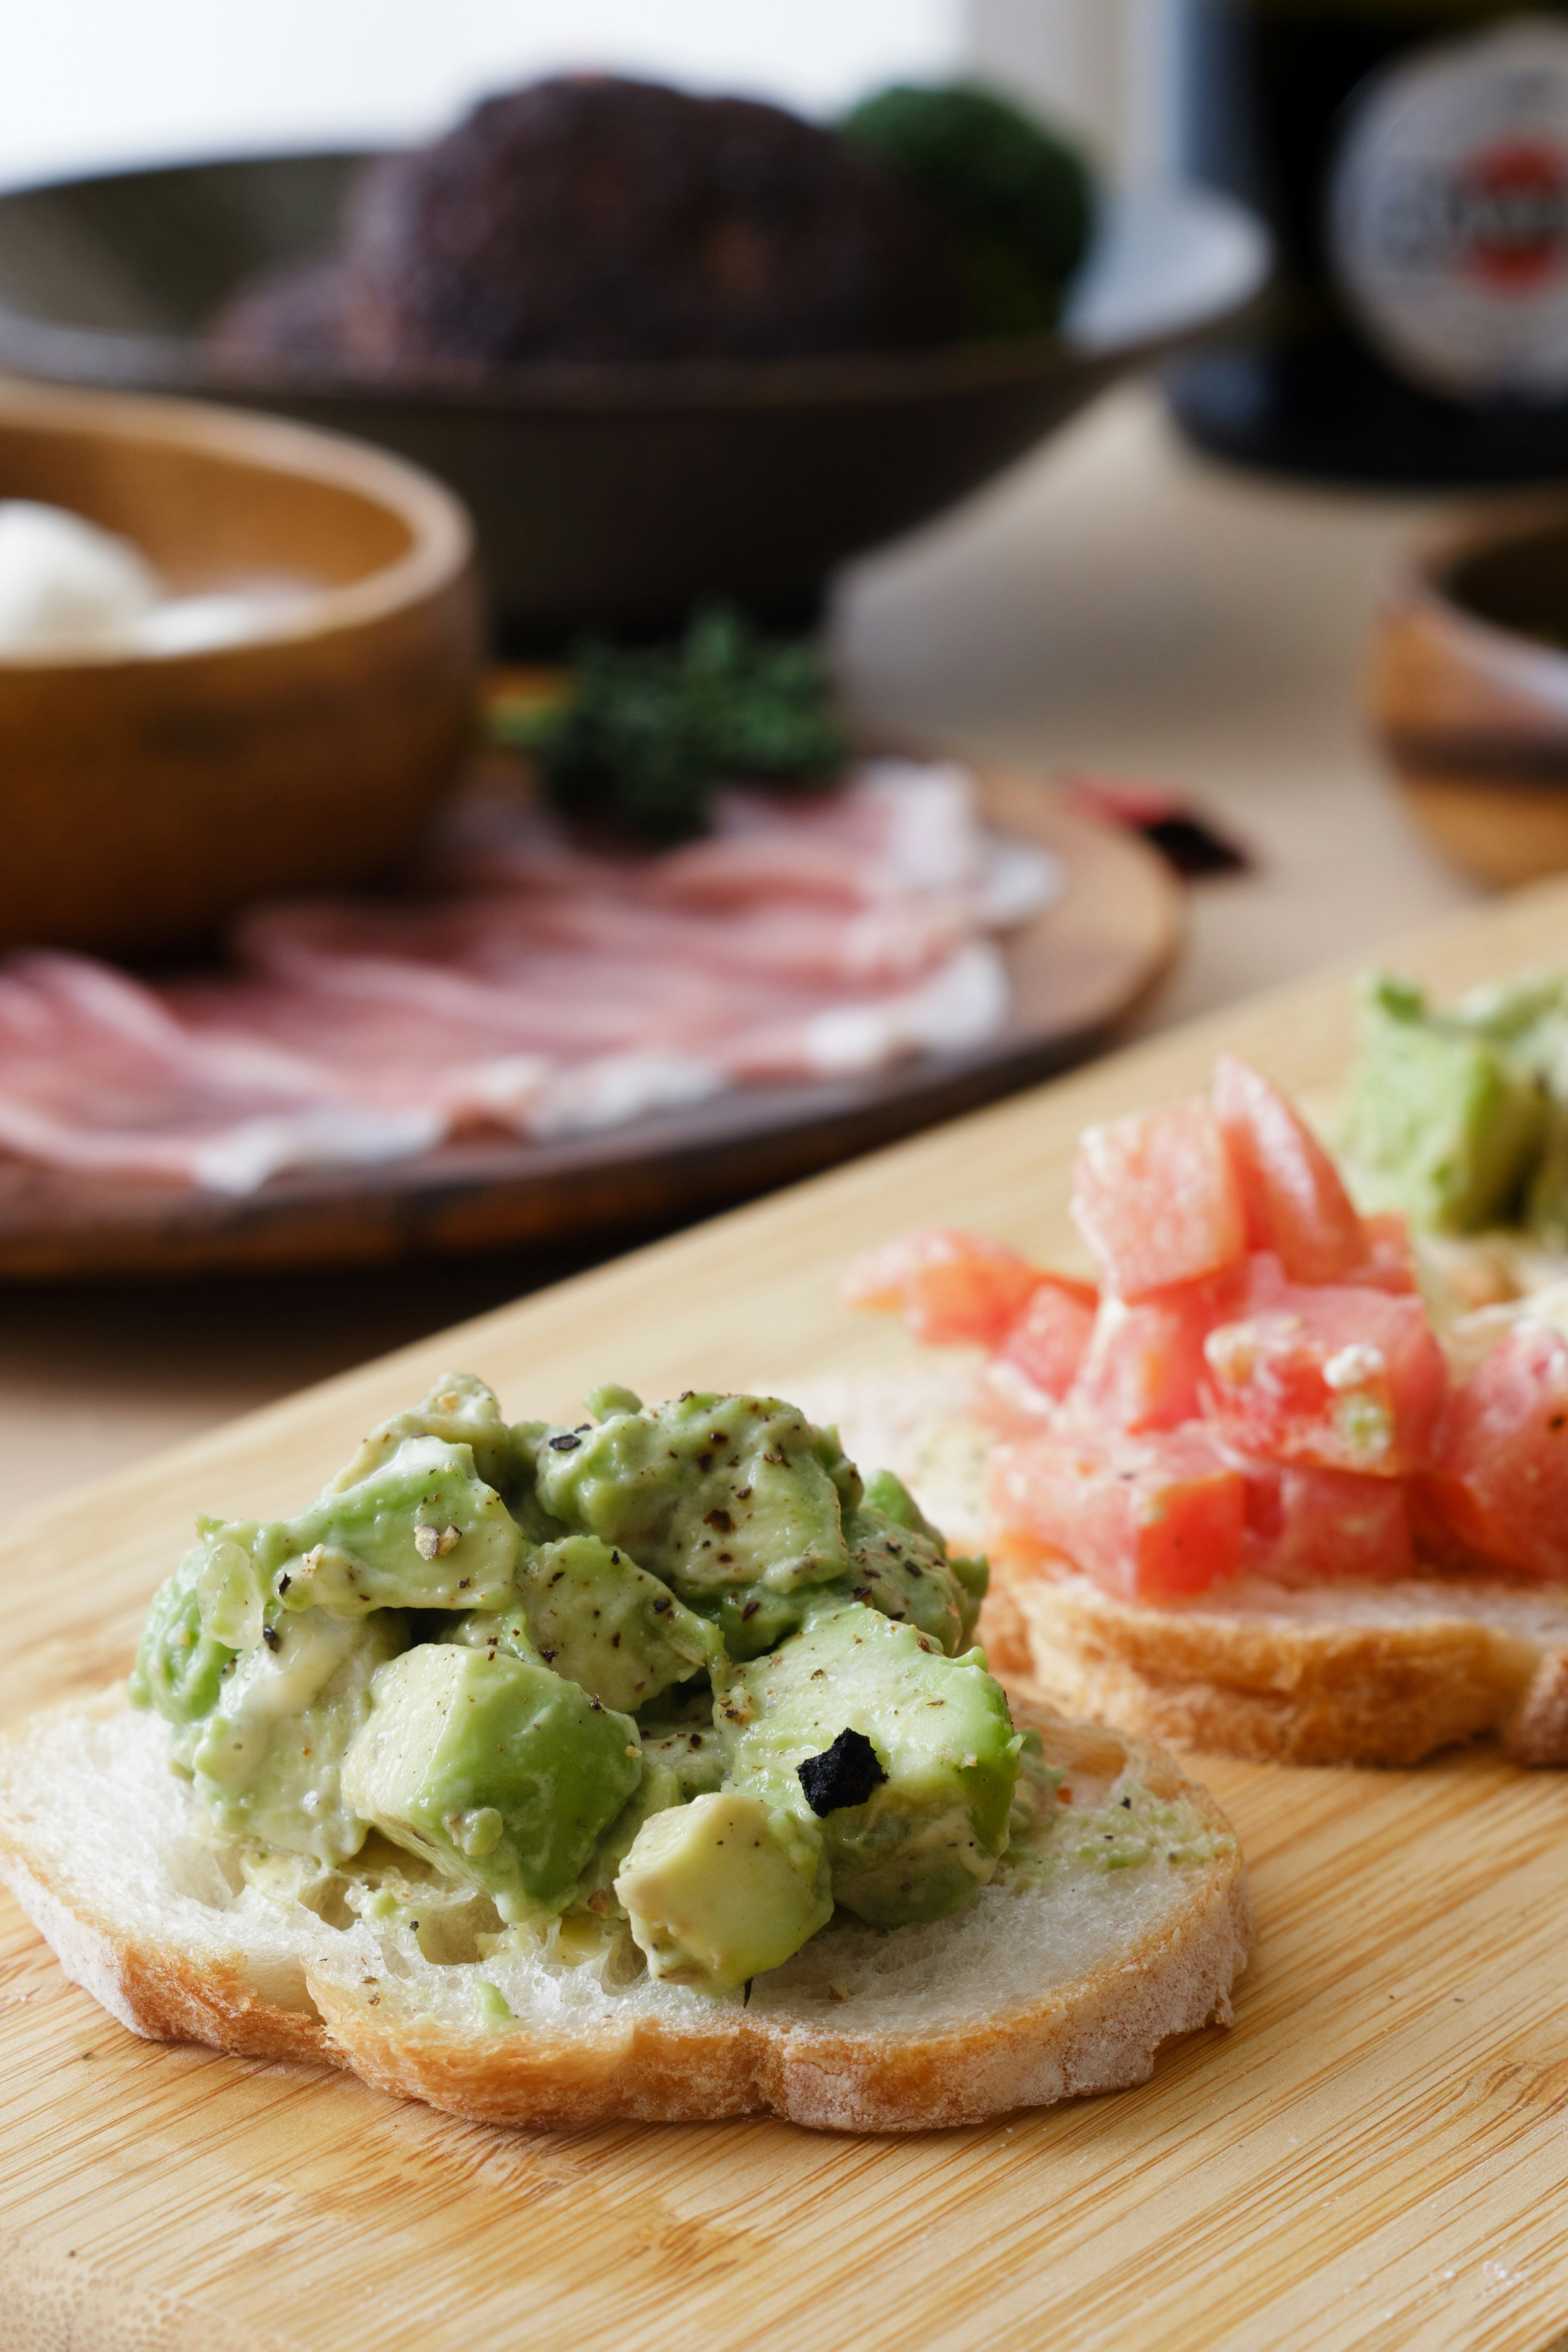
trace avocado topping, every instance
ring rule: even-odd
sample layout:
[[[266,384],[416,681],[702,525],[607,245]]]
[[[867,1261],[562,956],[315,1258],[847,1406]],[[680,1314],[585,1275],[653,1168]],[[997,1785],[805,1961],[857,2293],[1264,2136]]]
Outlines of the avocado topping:
[[[1546,1236],[1568,1232],[1568,999],[1560,982],[1526,981],[1509,990],[1478,991],[1447,1013],[1433,1011],[1417,986],[1376,974],[1362,986],[1358,1056],[1353,1068],[1343,1137],[1345,1156],[1361,1202],[1372,1209],[1403,1209],[1416,1226],[1440,1233],[1466,1233],[1521,1219]]]
[[[1009,1837],[1022,1752],[1001,1691],[967,1643],[984,1584],[984,1563],[955,1560],[902,1486],[883,1473],[864,1483],[836,1439],[781,1399],[694,1391],[655,1408],[606,1383],[576,1427],[506,1421],[482,1381],[452,1377],[372,1433],[313,1506],[288,1521],[207,1520],[149,1612],[130,1692],[170,1724],[170,1756],[252,1885],[282,1891],[332,1872],[343,1916],[407,1917],[421,1950],[481,1956],[508,1936],[545,1937],[567,1958],[621,1949],[626,1964],[717,1998],[782,1964],[841,1908],[879,1928],[947,1916],[992,1876]]]

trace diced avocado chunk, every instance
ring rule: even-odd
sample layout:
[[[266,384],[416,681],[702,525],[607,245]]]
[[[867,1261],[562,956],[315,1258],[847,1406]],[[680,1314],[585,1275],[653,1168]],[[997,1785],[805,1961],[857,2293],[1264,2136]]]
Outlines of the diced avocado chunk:
[[[237,1523],[216,1530],[213,1538],[247,1545],[271,1593],[290,1612],[320,1604],[344,1615],[386,1607],[464,1610],[501,1608],[510,1597],[522,1539],[517,1524],[496,1491],[478,1475],[469,1444],[424,1434],[405,1436],[383,1464],[353,1485],[328,1489],[317,1503],[293,1520],[251,1526]]]
[[[634,1714],[671,1686],[710,1666],[723,1653],[719,1629],[684,1607],[660,1581],[644,1572],[625,1554],[591,1537],[570,1537],[525,1555],[516,1572],[515,1590],[521,1608],[495,1616],[484,1613],[463,1620],[462,1638],[473,1643],[514,1646],[519,1615],[531,1653],[609,1707]]]
[[[214,1706],[198,1729],[177,1744],[176,1758],[191,1770],[195,1788],[217,1828],[226,1835],[255,1838],[332,1866],[354,1855],[363,1842],[367,1823],[342,1789],[342,1759],[370,1713],[373,1677],[408,1641],[407,1621],[395,1611],[347,1619],[316,1609],[298,1615],[269,1611],[264,1636],[224,1671]]]
[[[325,1491],[330,1495],[357,1486],[386,1464],[408,1438],[430,1436],[452,1445],[468,1445],[479,1477],[506,1498],[517,1469],[512,1433],[501,1416],[498,1400],[487,1383],[468,1374],[443,1374],[416,1408],[390,1417],[374,1429]]]
[[[1545,1138],[1550,1114],[1546,1095],[1529,1064],[1502,1038],[1428,1011],[1418,989],[1379,977],[1363,990],[1360,1040],[1342,1140],[1363,1199],[1373,1206],[1405,1209],[1416,1224],[1438,1231],[1465,1232],[1505,1219],[1517,1210]]]
[[[795,1408],[773,1398],[691,1393],[658,1408],[610,1412],[595,1427],[546,1432],[535,1441],[538,1496],[545,1509],[572,1527],[628,1554],[691,1606],[714,1611],[726,1592],[743,1587],[784,1596],[844,1576],[849,1564],[841,1523],[841,1497],[819,1434]]]
[[[641,1827],[614,1884],[653,1976],[714,1992],[729,1991],[789,1958],[833,1914],[823,1842],[815,1823],[770,1806],[757,1795],[723,1788],[685,1805],[658,1811]]]
[[[639,1784],[602,1836],[578,1880],[571,1907],[585,1909],[600,1916],[623,1916],[613,1885],[645,1823],[656,1813],[685,1804],[690,1793],[668,1764],[650,1762],[645,1742],[643,1773]]]
[[[698,1794],[710,1793],[721,1784],[727,1769],[727,1754],[716,1730],[710,1727],[680,1725],[668,1728],[644,1726],[641,1733],[646,1769],[667,1769],[672,1774],[678,1791],[677,1801],[686,1802]]]
[[[217,1701],[222,1674],[237,1654],[233,1648],[216,1640],[202,1624],[198,1583],[209,1556],[206,1544],[189,1549],[155,1595],[143,1627],[129,1684],[129,1695],[134,1706],[151,1706],[174,1725],[191,1725],[207,1715]]]
[[[849,1584],[854,1599],[915,1625],[952,1656],[967,1644],[979,1607],[950,1559],[940,1533],[927,1522],[900,1482],[886,1471],[876,1473],[867,1485],[863,1503],[845,1522],[851,1559]]]
[[[823,1611],[774,1654],[736,1670],[716,1696],[715,1720],[729,1754],[731,1781],[800,1818],[817,1818],[828,1855],[835,1899],[873,1926],[887,1927],[947,1916],[991,1877],[1006,1843],[1020,1749],[1004,1694],[977,1651],[949,1659],[913,1627],[852,1602]],[[831,1789],[814,1802],[801,1779],[800,1766],[825,1754],[847,1730],[868,1741],[883,1777],[860,1801],[834,1801]]]
[[[1560,1250],[1568,1246],[1568,1107],[1553,1103],[1549,1133],[1525,1201],[1525,1220],[1531,1231],[1551,1246]]]
[[[600,1836],[637,1787],[643,1770],[637,1727],[628,1716],[600,1707],[574,1682],[515,1655],[447,1642],[418,1644],[384,1666],[374,1680],[373,1709],[344,1759],[343,1792],[358,1812],[393,1841],[428,1859],[449,1876],[488,1892],[507,1921],[547,1915],[567,1901]]]

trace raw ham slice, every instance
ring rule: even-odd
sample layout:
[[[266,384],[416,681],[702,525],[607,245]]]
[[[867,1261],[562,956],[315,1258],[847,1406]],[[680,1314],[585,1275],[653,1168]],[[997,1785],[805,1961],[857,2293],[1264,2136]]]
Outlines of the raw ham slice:
[[[256,910],[237,928],[230,972],[151,988],[82,957],[33,952],[0,966],[0,1149],[59,1166],[249,1192],[283,1169],[394,1160],[470,1129],[548,1137],[594,1130],[699,1101],[721,1088],[858,1074],[912,1053],[965,1051],[994,1034],[1007,1014],[1006,971],[986,929],[1030,912],[1055,886],[1047,859],[984,835],[962,770],[877,761],[838,791],[799,801],[739,788],[721,793],[714,836],[658,857],[585,846],[538,810],[479,797],[462,808],[431,854],[436,883],[419,902],[309,900]]]

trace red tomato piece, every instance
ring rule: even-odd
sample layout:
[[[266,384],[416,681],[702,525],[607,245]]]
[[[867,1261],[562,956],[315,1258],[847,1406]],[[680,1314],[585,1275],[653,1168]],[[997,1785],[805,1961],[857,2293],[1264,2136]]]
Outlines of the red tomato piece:
[[[1075,1160],[1072,1207],[1077,1223],[1112,1293],[1129,1301],[1219,1272],[1241,1259],[1247,1243],[1241,1194],[1227,1149],[1211,1107],[1197,1096],[1177,1104],[1084,1129]]]
[[[1417,1534],[1423,1549],[1453,1564],[1482,1564],[1533,1578],[1568,1580],[1568,1343],[1555,1331],[1524,1326],[1508,1335],[1449,1395],[1432,1447],[1431,1469],[1416,1482]]]
[[[1394,1580],[1415,1572],[1406,1481],[1310,1466],[1248,1463],[1242,1465],[1246,1481],[1246,1525],[1242,1551],[1243,1569],[1272,1580],[1292,1583],[1327,1581],[1350,1578]]]
[[[1027,1412],[1046,1412],[1068,1391],[1076,1377],[1096,1324],[1095,1293],[1086,1299],[1080,1286],[1047,1276],[1030,1297],[986,1369],[984,1383],[988,1392],[1005,1403]]]
[[[1249,1247],[1276,1253],[1294,1283],[1317,1284],[1344,1280],[1366,1260],[1368,1250],[1360,1218],[1330,1157],[1283,1094],[1253,1067],[1232,1055],[1221,1054],[1215,1063],[1213,1084],[1214,1110],[1237,1171],[1245,1213]]]
[[[1204,1343],[1208,1332],[1240,1307],[1242,1286],[1237,1275],[1231,1274],[1173,1287],[1132,1305],[1114,1297],[1103,1299],[1077,1379],[1064,1402],[1064,1418],[1076,1426],[1135,1433],[1173,1428],[1200,1417],[1200,1382],[1205,1371]]]
[[[931,1229],[905,1235],[853,1261],[843,1280],[842,1294],[848,1305],[900,1313],[912,1338],[930,1345],[973,1343],[994,1346],[1003,1339],[1035,1290],[1046,1277],[1017,1253],[988,1240],[952,1229]],[[1094,1297],[1092,1286],[1069,1285]]]
[[[1000,1444],[990,1457],[987,1495],[987,1541],[1028,1551],[1061,1553],[1111,1596],[1129,1601],[1201,1591],[1235,1575],[1241,1555],[1245,1497],[1243,1474],[1219,1455],[1199,1429],[1190,1428],[1141,1438],[1054,1433]]]
[[[1414,1293],[1418,1287],[1414,1253],[1409,1236],[1407,1220],[1403,1212],[1394,1211],[1370,1214],[1361,1220],[1369,1255],[1363,1263],[1353,1269],[1352,1278],[1357,1285],[1378,1287],[1397,1295]]]
[[[1205,1341],[1204,1416],[1223,1444],[1248,1456],[1387,1477],[1401,1475],[1419,1466],[1447,1386],[1444,1360],[1419,1299],[1360,1286],[1282,1284],[1275,1262],[1264,1256],[1250,1263],[1247,1310],[1242,1318],[1215,1328]]]

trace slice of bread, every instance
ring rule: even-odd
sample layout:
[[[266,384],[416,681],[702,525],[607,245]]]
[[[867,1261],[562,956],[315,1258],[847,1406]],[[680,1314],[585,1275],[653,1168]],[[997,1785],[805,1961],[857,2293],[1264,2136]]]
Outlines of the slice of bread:
[[[1036,1709],[1048,1759],[1067,1774],[1048,1832],[950,1920],[883,1933],[836,1920],[787,1964],[723,2000],[649,1979],[628,1938],[613,1939],[574,1965],[550,1942],[483,1957],[447,1924],[441,1958],[413,1919],[376,1925],[314,1889],[308,1903],[264,1891],[204,1829],[188,1786],[168,1769],[166,1727],[114,1692],[37,1717],[0,1742],[0,1872],[68,1974],[132,2032],[259,2057],[318,2061],[349,2069],[376,2086],[489,2123],[565,2129],[613,2118],[698,2121],[764,2110],[815,2127],[890,2133],[963,2122],[1144,2081],[1163,2042],[1229,2016],[1229,1990],[1251,1945],[1248,1892],[1235,1838],[1215,1803],[1157,1751]]]
[[[1027,1685],[1061,1706],[1180,1747],[1298,1764],[1409,1765],[1441,1747],[1490,1734],[1520,1763],[1568,1765],[1568,1587],[1434,1574],[1400,1582],[1337,1581],[1298,1588],[1251,1578],[1160,1605],[1113,1600],[1061,1556],[1043,1549],[1028,1555],[991,1552],[993,1582],[979,1631],[993,1667],[1014,1691]],[[953,1543],[981,1545],[987,1433],[969,1413],[973,1368],[952,1359],[912,1363],[908,1371],[817,1383],[800,1401],[816,1418],[836,1423],[853,1458],[898,1472]]]

